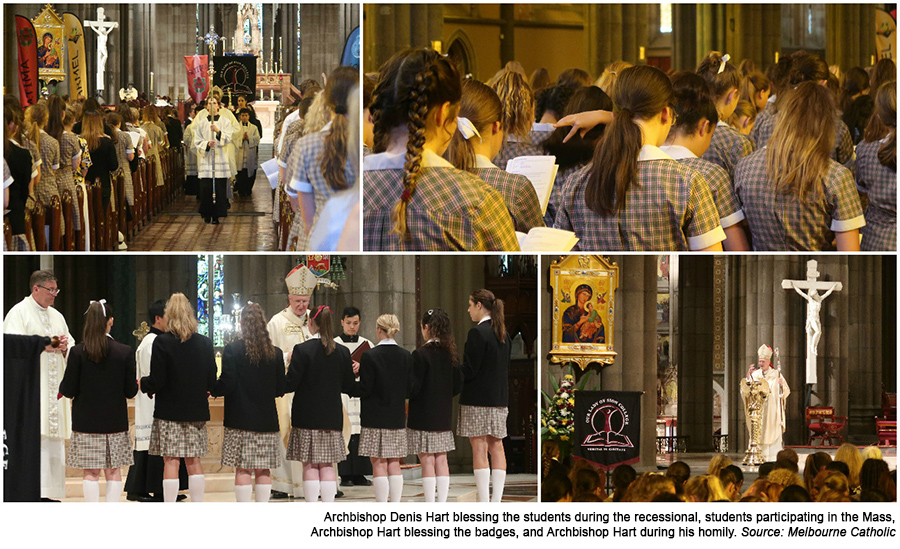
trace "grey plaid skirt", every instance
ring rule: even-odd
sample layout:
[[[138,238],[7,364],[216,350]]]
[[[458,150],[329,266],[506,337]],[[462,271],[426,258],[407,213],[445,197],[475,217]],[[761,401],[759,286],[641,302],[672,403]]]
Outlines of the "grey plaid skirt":
[[[403,458],[408,454],[406,429],[385,429],[361,427],[358,455],[379,458]]]
[[[131,441],[127,432],[106,434],[84,433],[73,431],[66,454],[66,466],[81,469],[110,469],[133,465],[133,457]]]
[[[229,428],[225,427],[221,465],[247,469],[277,469],[281,464],[279,449],[280,432],[255,432]]]
[[[208,441],[206,425],[206,421],[192,422],[181,422],[165,420],[154,418],[152,426],[148,454],[167,457],[201,457],[207,454],[208,448]]]
[[[431,454],[447,452],[455,450],[455,441],[453,431],[425,431],[407,428],[407,438],[408,452],[412,454]]]
[[[464,437],[475,437],[488,435],[500,439],[507,437],[507,425],[508,407],[489,407],[461,405],[459,420],[457,428],[457,435]]]
[[[337,463],[343,461],[347,455],[347,448],[341,431],[331,430],[292,428],[286,452],[286,459],[303,463]]]

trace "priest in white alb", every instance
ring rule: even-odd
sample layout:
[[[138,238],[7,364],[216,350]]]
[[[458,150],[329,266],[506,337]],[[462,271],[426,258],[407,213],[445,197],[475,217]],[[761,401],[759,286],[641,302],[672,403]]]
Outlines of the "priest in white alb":
[[[39,270],[32,274],[30,280],[31,293],[11,309],[4,320],[4,334],[35,335],[60,338],[58,348],[47,346],[41,356],[40,387],[41,497],[51,499],[61,499],[65,497],[65,442],[71,435],[70,400],[59,396],[59,385],[63,378],[68,347],[75,344],[63,315],[52,306],[59,291],[56,278],[51,271]]]
[[[765,381],[769,387],[768,397],[762,402],[761,433],[759,444],[761,454],[766,461],[775,461],[778,452],[783,449],[783,435],[785,428],[785,405],[786,399],[790,394],[790,389],[786,381],[779,371],[774,368],[771,361],[773,354],[772,348],[764,344],[758,349],[758,362],[749,366],[747,377],[748,381]]]
[[[273,316],[266,326],[273,344],[283,351],[285,369],[289,366],[294,346],[303,342],[311,337],[308,326],[309,316],[308,310],[311,297],[318,283],[316,276],[304,265],[300,265],[291,271],[285,279],[288,291],[288,307]],[[272,471],[273,491],[283,492],[296,498],[302,497],[302,468],[299,462],[284,459],[286,446],[291,428],[291,420],[290,416],[293,393],[289,393],[276,400],[280,430],[282,437],[282,466]]]

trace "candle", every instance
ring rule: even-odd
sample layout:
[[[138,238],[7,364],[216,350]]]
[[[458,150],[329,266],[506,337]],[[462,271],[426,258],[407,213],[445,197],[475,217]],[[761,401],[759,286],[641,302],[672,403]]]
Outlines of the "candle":
[[[232,42],[232,51],[235,52],[236,52],[235,42],[235,38],[233,37],[231,38]]]
[[[279,37],[279,59],[283,65],[283,54],[282,37]]]
[[[270,101],[274,101],[274,90],[270,89]]]
[[[274,37],[270,37],[270,62],[273,58],[274,46]]]
[[[151,70],[150,75],[150,92],[152,96],[153,90],[153,82],[154,74]]]
[[[260,100],[263,101],[264,99],[264,90],[262,89],[259,90],[260,96]]]

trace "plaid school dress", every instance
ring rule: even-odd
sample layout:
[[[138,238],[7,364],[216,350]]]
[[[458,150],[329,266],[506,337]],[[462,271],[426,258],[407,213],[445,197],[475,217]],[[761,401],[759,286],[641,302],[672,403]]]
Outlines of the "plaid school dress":
[[[119,167],[119,171],[123,174],[124,182],[124,192],[128,206],[134,206],[134,192],[132,176],[130,166],[127,158],[127,154],[135,152],[133,146],[131,137],[125,132],[117,130],[115,147]]]
[[[292,193],[313,193],[316,210],[310,227],[304,229],[302,215],[295,215],[288,242],[294,242],[294,237],[297,237],[296,247],[290,251],[305,251],[308,247],[308,231],[315,225],[329,198],[340,191],[332,188],[322,173],[322,157],[324,153],[324,142],[331,129],[330,121],[322,130],[299,138],[294,145],[290,146],[292,150],[288,163],[290,168],[286,173],[285,189]],[[344,178],[351,188],[357,178],[349,154],[344,164]],[[288,150],[290,143],[285,141],[283,150]]]
[[[416,191],[408,205],[406,213],[407,235],[403,241],[392,230],[391,211],[399,200],[404,189],[403,182],[405,155],[388,153],[372,154],[364,158],[364,249],[375,251],[520,251],[513,224],[501,193],[475,176],[454,168],[451,164],[431,151],[422,150],[422,170],[417,180]]]
[[[840,118],[835,117],[836,130],[835,141],[835,146],[831,154],[831,158],[848,167],[850,162],[853,158],[854,152],[853,144],[849,129]],[[756,151],[766,146],[774,130],[776,119],[775,109],[770,106],[760,113],[750,134],[750,139],[755,143]]]
[[[506,142],[493,160],[496,165],[502,169],[506,169],[507,162],[512,159],[521,156],[539,156],[546,155],[546,152],[540,147],[529,142],[526,138],[522,138],[514,135],[508,135]]]
[[[503,197],[514,223],[515,230],[527,233],[532,227],[543,227],[544,223],[539,200],[531,182],[525,176],[509,173],[492,164],[487,158],[481,155],[476,155],[476,168],[474,172],[481,180],[498,190]]]
[[[707,181],[723,228],[732,226],[742,221],[745,217],[743,212],[734,193],[731,180],[724,168],[698,157],[685,147],[673,145],[661,147],[662,150],[684,165],[699,172]]]
[[[644,145],[639,156],[637,179],[627,191],[625,207],[612,216],[601,216],[587,207],[584,196],[590,164],[573,174],[566,183],[554,225],[555,228],[574,231],[579,239],[576,249],[584,251],[672,251],[705,249],[726,239],[707,183],[701,174],[679,163],[656,147]]]
[[[834,233],[858,229],[864,226],[865,222],[851,172],[834,161],[830,162],[824,184],[816,201],[803,203],[795,196],[776,193],[766,171],[766,149],[762,148],[739,162],[735,174],[734,187],[750,228],[754,250],[773,251],[799,250],[806,251],[833,250]]]
[[[40,142],[39,146],[40,157],[42,162],[41,177],[34,190],[36,198],[42,202],[45,207],[49,206],[52,196],[59,194],[59,190],[56,172],[60,167],[60,147],[58,141],[42,130],[40,130]]]
[[[754,148],[752,142],[745,136],[724,122],[719,121],[711,139],[710,146],[701,158],[725,169],[730,179],[733,179],[735,166],[739,160],[753,152]]]
[[[856,148],[856,179],[859,190],[866,192],[869,200],[865,214],[866,226],[861,230],[862,236],[861,249],[865,251],[877,251],[896,250],[896,219],[897,173],[880,163],[877,154],[884,141],[867,142],[863,140]]]

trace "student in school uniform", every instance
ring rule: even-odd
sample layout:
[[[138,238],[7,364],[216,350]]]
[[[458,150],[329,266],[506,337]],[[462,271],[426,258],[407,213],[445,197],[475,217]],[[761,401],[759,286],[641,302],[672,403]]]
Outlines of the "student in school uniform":
[[[573,231],[580,240],[576,247],[581,250],[700,250],[719,251],[725,236],[707,183],[702,175],[678,163],[659,149],[664,142],[674,121],[672,85],[665,73],[651,66],[636,66],[621,71],[612,99],[618,110],[597,146],[592,163],[571,176],[563,189],[562,200],[554,224],[556,228]]]
[[[359,455],[370,457],[374,476],[373,484],[377,502],[399,502],[402,496],[403,478],[400,467],[402,459],[408,454],[406,427],[406,399],[414,391],[413,360],[411,354],[398,345],[394,337],[401,329],[396,315],[384,314],[377,319],[376,326],[377,345],[362,354],[359,368],[361,408],[360,420],[361,424]]]
[[[470,294],[468,311],[470,319],[477,324],[467,334],[464,358],[461,368],[464,380],[460,400],[460,414],[457,429],[458,436],[469,437],[473,455],[473,470],[479,502],[501,502],[505,483],[507,465],[503,442],[507,435],[508,399],[508,371],[511,352],[511,341],[505,326],[504,303],[489,290],[481,289]],[[489,496],[489,489],[492,484],[494,492]]]
[[[534,121],[535,109],[534,95],[528,82],[523,73],[504,69],[491,81],[491,86],[497,94],[503,106],[502,124],[505,137],[505,141],[493,161],[504,170],[509,159],[521,156],[532,156],[544,154],[543,150],[531,141],[530,136]]]
[[[407,430],[408,452],[417,454],[422,467],[422,479],[425,502],[446,502],[449,489],[449,469],[447,453],[456,449],[452,429],[453,396],[460,393],[462,378],[449,317],[442,308],[429,309],[422,317],[420,324],[425,345],[412,352],[415,381],[415,392],[409,399]]]
[[[866,224],[851,172],[828,156],[833,146],[835,129],[834,118],[821,116],[822,112],[834,112],[834,100],[830,91],[816,82],[803,82],[781,98],[776,118],[775,130],[768,145],[740,161],[735,173],[734,187],[749,225],[754,250],[794,250],[815,251],[824,250],[859,251],[859,229]]]
[[[742,251],[749,250],[749,245],[741,223],[745,217],[734,193],[731,180],[724,168],[701,158],[710,145],[714,132],[721,131],[717,126],[718,116],[715,106],[709,97],[707,86],[703,78],[693,73],[681,72],[671,76],[675,99],[673,106],[676,114],[676,121],[669,133],[666,143],[660,149],[681,163],[701,173],[708,183],[726,238],[723,244],[724,249],[730,251]]]
[[[475,251],[496,250],[515,251],[519,249],[512,220],[500,193],[473,175],[460,171],[442,157],[457,129],[457,116],[461,94],[461,78],[454,64],[431,49],[416,49],[396,53],[382,68],[370,108],[373,119],[374,153],[364,158],[364,249],[370,250],[396,251],[401,250],[434,251],[456,250]]]
[[[294,392],[291,416],[291,429],[286,459],[303,462],[303,485],[304,497],[307,502],[316,502],[321,494],[322,502],[333,502],[337,493],[337,476],[334,464],[344,460],[347,455],[347,448],[343,436],[343,414],[341,394],[359,395],[349,349],[334,342],[333,314],[329,307],[322,305],[309,315],[309,329],[312,337],[294,347],[288,372],[286,392]]]
[[[99,476],[102,468],[106,481],[106,502],[119,502],[123,487],[121,467],[133,465],[133,458],[128,430],[127,399],[135,397],[138,388],[135,378],[135,355],[132,347],[115,342],[109,335],[114,320],[111,308],[104,300],[91,302],[85,318],[84,340],[69,351],[67,366],[58,390],[62,395],[72,399],[72,436],[66,452],[66,466],[83,469],[83,489],[85,501],[99,502]]]
[[[462,96],[457,122],[457,131],[451,140],[445,156],[457,169],[473,173],[499,191],[503,197],[517,231],[527,233],[531,228],[544,226],[539,200],[532,183],[524,176],[510,173],[492,163],[491,159],[497,155],[504,143],[504,134],[501,123],[502,106],[495,92],[488,86],[473,79],[466,79],[462,86]]]
[[[279,448],[279,426],[275,400],[284,394],[286,387],[282,350],[273,346],[266,327],[266,320],[261,307],[252,302],[243,308],[240,316],[241,338],[225,347],[222,359],[222,372],[211,394],[225,397],[224,410],[224,438],[221,461],[222,465],[235,468],[235,496],[237,502],[250,502],[253,488],[251,480],[254,474],[256,479],[256,502],[268,502],[271,494],[271,470],[279,467],[281,463]]]
[[[857,147],[856,175],[857,187],[864,190],[868,197],[868,206],[865,212],[866,225],[862,230],[861,249],[867,251],[896,250],[896,210],[897,188],[896,153],[896,82],[890,81],[882,85],[875,98],[875,110],[873,118],[877,117],[890,131],[882,140],[862,141]]]
[[[710,98],[714,103],[718,114],[717,130],[713,133],[711,143],[702,158],[720,166],[726,170],[732,179],[734,175],[734,168],[739,159],[753,152],[753,145],[749,138],[727,124],[727,121],[735,111],[740,97],[741,73],[729,60],[729,56],[714,51],[710,53],[698,67],[696,72],[707,82]]]

